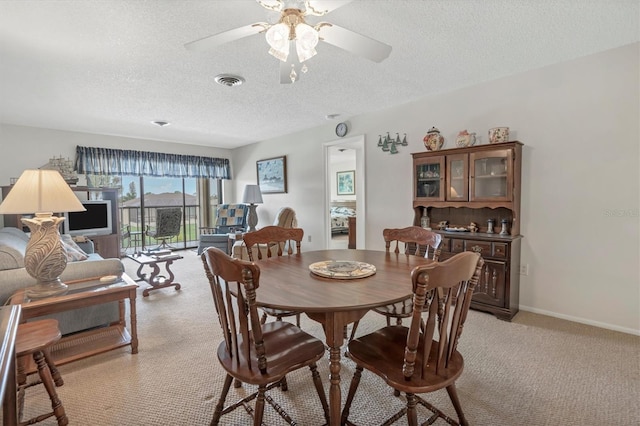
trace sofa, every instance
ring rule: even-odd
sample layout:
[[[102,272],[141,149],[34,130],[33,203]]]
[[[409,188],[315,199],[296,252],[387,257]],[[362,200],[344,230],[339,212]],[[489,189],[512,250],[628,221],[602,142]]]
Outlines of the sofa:
[[[36,280],[27,273],[24,267],[24,254],[30,237],[20,229],[12,227],[0,228],[0,304],[9,304],[9,299],[17,290],[34,285]],[[78,243],[82,260],[74,260],[70,252],[78,250],[68,249],[68,265],[60,278],[64,281],[68,281],[110,275],[122,275],[125,268],[119,259],[104,259],[98,254],[93,252],[93,243],[88,240],[84,243]],[[58,320],[61,333],[65,335],[93,328],[104,326],[119,320],[119,311],[118,302],[111,302],[99,305],[67,311],[48,316]]]

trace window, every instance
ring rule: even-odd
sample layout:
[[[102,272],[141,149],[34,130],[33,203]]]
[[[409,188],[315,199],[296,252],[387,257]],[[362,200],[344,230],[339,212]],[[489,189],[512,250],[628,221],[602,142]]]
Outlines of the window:
[[[218,203],[221,184],[221,179],[193,178],[163,178],[143,176],[125,176],[121,178],[122,186],[119,207],[120,211],[121,227],[129,230],[131,241],[122,241],[123,247],[132,252],[143,247],[154,246],[156,240],[145,236],[145,230],[154,228],[157,208],[181,206],[183,210],[183,223],[181,232],[177,239],[169,243],[176,248],[188,248],[197,246],[200,227],[207,226],[207,222],[201,219],[208,217],[208,211],[205,216],[202,211],[210,210],[214,212]],[[208,205],[209,209],[201,208]]]

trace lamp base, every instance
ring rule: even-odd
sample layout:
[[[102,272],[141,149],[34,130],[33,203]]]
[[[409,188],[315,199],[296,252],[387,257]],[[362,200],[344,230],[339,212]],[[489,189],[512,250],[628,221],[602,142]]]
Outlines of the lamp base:
[[[64,218],[51,216],[51,213],[37,213],[35,218],[22,218],[22,222],[28,226],[31,232],[31,236],[25,251],[24,261],[25,269],[36,281],[36,285],[26,289],[26,296],[32,298],[41,298],[64,294],[69,288],[60,280],[60,276],[66,268],[67,262],[66,252],[61,243],[58,228]]]
[[[68,290],[68,286],[61,282],[60,279],[48,282],[41,282],[36,284],[35,286],[29,287],[25,290],[26,297],[30,299],[39,299],[48,297],[61,295],[65,294]]]
[[[256,226],[258,222],[258,218],[256,210],[257,205],[253,204],[252,202],[249,206],[249,210],[247,218],[248,232],[251,232],[256,231]]]

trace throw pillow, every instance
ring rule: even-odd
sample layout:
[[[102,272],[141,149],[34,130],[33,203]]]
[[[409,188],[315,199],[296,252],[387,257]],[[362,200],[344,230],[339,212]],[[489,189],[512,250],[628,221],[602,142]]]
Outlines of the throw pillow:
[[[67,256],[67,261],[71,262],[78,261],[86,260],[88,257],[87,253],[82,250],[73,240],[69,234],[61,234],[61,241],[66,252]]]

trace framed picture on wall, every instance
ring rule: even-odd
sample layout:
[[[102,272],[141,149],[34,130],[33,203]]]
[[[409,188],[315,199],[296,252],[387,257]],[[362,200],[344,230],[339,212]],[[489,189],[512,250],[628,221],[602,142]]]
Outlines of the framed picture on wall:
[[[349,171],[343,171],[337,172],[337,195],[355,195],[355,170]]]
[[[262,193],[287,193],[286,156],[282,156],[256,161],[257,171],[257,182]]]

